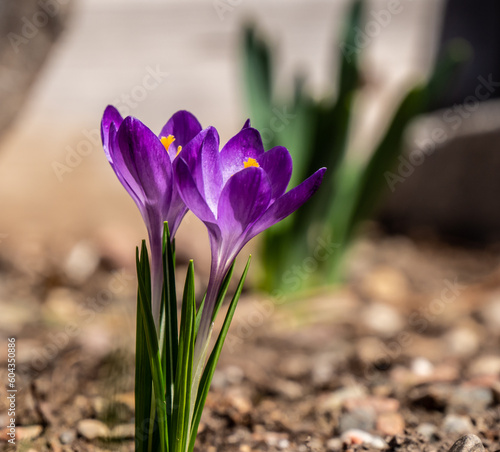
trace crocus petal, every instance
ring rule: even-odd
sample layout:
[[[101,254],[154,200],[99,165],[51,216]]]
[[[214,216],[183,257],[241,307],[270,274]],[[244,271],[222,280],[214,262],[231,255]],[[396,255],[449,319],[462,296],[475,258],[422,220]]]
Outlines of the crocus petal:
[[[216,222],[214,213],[210,209],[208,205],[198,189],[191,172],[186,162],[179,156],[174,162],[174,172],[179,193],[187,208],[193,212],[198,218],[204,222],[214,223]]]
[[[202,144],[198,167],[201,172],[203,184],[203,191],[205,199],[212,212],[217,212],[217,206],[222,187],[223,180],[220,162],[219,143],[218,134],[215,134],[210,131],[208,132]]]
[[[258,218],[262,215],[269,205],[272,189],[266,173],[263,169],[255,167],[250,167],[233,175],[229,180],[222,191],[218,206],[218,213],[217,222],[221,230],[224,235],[240,235]]]
[[[171,162],[162,143],[156,135],[140,121],[128,116],[121,125],[116,138],[117,150],[119,150],[126,166],[137,183],[143,190],[147,203],[163,205],[167,211],[171,200],[173,176]]]
[[[133,178],[122,157],[121,152],[116,142],[116,135],[119,128],[123,121],[123,119],[115,107],[110,105],[105,109],[101,123],[101,135],[104,151],[107,158],[118,178],[127,191],[132,197],[140,209],[144,217],[144,194],[142,189]]]
[[[177,189],[175,188],[172,193],[172,198],[168,215],[169,226],[171,237],[174,237],[179,226],[184,217],[188,211],[188,209],[185,205]]]
[[[266,172],[272,187],[272,201],[280,197],[286,190],[291,178],[293,165],[291,155],[285,147],[277,146],[262,154],[257,160],[257,161],[261,168]]]
[[[200,193],[204,193],[204,181],[201,162],[201,156],[203,145],[208,136],[211,135],[212,137],[209,141],[209,143],[214,142],[219,143],[219,138],[217,130],[212,127],[203,130],[192,139],[182,150],[178,157],[180,159],[184,160],[197,186]]]
[[[245,168],[244,164],[249,158],[256,159],[265,152],[260,134],[256,129],[248,127],[241,130],[240,132],[230,139],[220,152],[221,163],[224,185],[231,176]]]
[[[174,113],[162,129],[159,136],[160,138],[169,136],[170,135],[174,136],[175,140],[171,145],[169,149],[169,152],[171,159],[176,158],[178,146],[183,147],[197,135],[202,129],[201,125],[194,115],[187,111],[183,110]]]
[[[321,168],[299,185],[276,200],[264,214],[259,218],[248,232],[246,241],[285,218],[300,207],[316,192],[320,185],[324,174],[327,168]]]
[[[123,118],[115,107],[108,105],[105,110],[103,116],[101,123],[101,136],[103,144],[104,151],[107,158],[110,163],[112,163],[112,157],[110,156],[109,149],[110,143],[123,120]]]
[[[242,128],[243,129],[250,128],[251,126],[250,119],[247,119],[244,124]]]
[[[145,206],[146,197],[143,188],[134,177],[128,168],[125,162],[120,148],[117,142],[117,133],[114,128],[114,124],[110,124],[109,153],[111,157],[110,163],[117,177],[138,207],[145,221],[147,221],[147,218]]]

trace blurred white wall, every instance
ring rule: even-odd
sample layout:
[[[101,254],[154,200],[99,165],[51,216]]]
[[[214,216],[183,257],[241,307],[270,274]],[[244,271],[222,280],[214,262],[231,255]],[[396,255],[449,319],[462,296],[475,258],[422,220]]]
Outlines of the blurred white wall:
[[[332,43],[337,38],[347,6],[346,0],[256,0],[176,1],[150,0],[81,0],[76,2],[72,19],[33,90],[30,100],[13,127],[0,143],[0,233],[8,235],[11,244],[49,237],[57,245],[105,231],[119,230],[133,242],[146,234],[136,208],[116,179],[104,157],[97,135],[101,114],[108,102],[117,105],[123,113],[135,115],[157,132],[175,110],[190,109],[205,126],[213,125],[219,128],[223,142],[237,131],[246,117],[239,62],[239,31],[244,20],[253,18],[279,48],[279,82],[284,85],[298,69],[309,75],[312,91],[320,95],[330,84],[327,75],[332,59]],[[406,79],[424,76],[429,67],[441,5],[441,0],[400,0],[397,13],[376,28],[381,12],[396,0],[370,1],[367,18],[375,28],[364,53],[364,66],[372,87],[367,93],[366,105],[378,97],[385,99],[380,108],[367,107],[363,123],[364,133],[355,138],[361,143],[371,140],[381,112],[399,92],[397,85]],[[193,220],[180,233],[180,239],[192,244],[189,237],[197,223]],[[19,47],[20,52],[35,36]]]

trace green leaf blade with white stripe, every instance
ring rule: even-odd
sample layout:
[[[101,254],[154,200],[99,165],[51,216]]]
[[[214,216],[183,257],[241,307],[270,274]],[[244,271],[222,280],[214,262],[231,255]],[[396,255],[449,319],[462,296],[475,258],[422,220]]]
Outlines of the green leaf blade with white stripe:
[[[187,272],[183,295],[179,343],[179,348],[177,368],[174,387],[173,430],[175,436],[172,439],[172,445],[175,452],[185,451],[189,435],[190,402],[191,396],[191,389],[193,369],[193,361],[195,337],[196,309],[195,296],[194,271],[194,266],[193,261],[190,261]]]
[[[197,394],[191,426],[188,451],[192,452],[194,448],[198,426],[200,421],[206,399],[217,363],[219,359],[226,336],[242,291],[244,282],[250,266],[251,256],[249,256],[247,263],[227,311],[223,325],[207,363],[201,379]]]
[[[140,307],[143,322],[144,336],[147,347],[154,390],[154,399],[156,406],[156,411],[160,440],[160,452],[168,452],[166,421],[167,422],[165,399],[165,387],[161,363],[161,359],[156,329],[151,310],[151,303],[147,301],[151,299],[150,280],[144,277],[150,274],[147,249],[144,241],[141,249],[142,263],[137,254],[136,260],[137,268],[142,268],[144,271],[138,271],[138,303]]]

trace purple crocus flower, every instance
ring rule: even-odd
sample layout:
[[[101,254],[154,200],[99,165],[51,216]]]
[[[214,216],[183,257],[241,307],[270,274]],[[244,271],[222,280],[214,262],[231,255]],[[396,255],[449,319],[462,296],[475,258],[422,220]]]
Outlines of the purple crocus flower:
[[[105,110],[101,124],[101,133],[104,151],[108,160],[120,181],[137,205],[146,225],[148,232],[151,254],[152,293],[153,315],[158,326],[163,278],[162,265],[162,239],[164,222],[168,221],[172,239],[180,223],[188,209],[180,197],[174,180],[172,163],[183,147],[201,131],[201,126],[196,118],[188,111],[179,111],[172,116],[163,128],[159,136],[155,134],[139,120],[130,116],[123,119],[115,107],[109,105]]]
[[[197,341],[198,354],[208,337],[214,307],[221,284],[234,259],[245,244],[256,235],[290,215],[309,199],[319,187],[326,169],[320,169],[298,186],[286,192],[292,173],[292,160],[287,148],[276,146],[265,153],[260,133],[247,122],[243,129],[236,135],[219,151],[219,135],[213,127],[204,130],[185,146],[174,163],[175,175],[180,195],[189,209],[204,222],[208,229],[212,255],[210,276],[204,308]]]

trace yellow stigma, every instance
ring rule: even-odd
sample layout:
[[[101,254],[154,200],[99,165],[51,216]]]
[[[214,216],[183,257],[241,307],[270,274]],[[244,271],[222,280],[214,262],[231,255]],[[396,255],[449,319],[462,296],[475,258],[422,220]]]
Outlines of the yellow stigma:
[[[244,163],[244,168],[255,167],[260,167],[260,166],[257,161],[253,158],[249,157]]]
[[[167,137],[163,137],[161,138],[161,142],[164,146],[167,151],[172,143],[175,141],[175,137],[172,135],[168,135]]]
[[[180,151],[181,153],[182,147],[182,146],[178,146],[176,156],[179,155]]]

